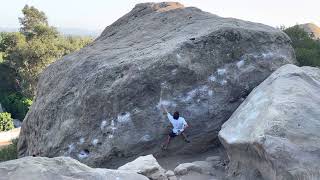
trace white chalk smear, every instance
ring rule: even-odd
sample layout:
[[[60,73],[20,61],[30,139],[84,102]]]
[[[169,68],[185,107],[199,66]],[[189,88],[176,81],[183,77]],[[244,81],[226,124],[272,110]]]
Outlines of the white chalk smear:
[[[127,113],[120,114],[118,115],[117,120],[118,122],[122,123],[126,123],[130,121],[131,121],[131,116],[129,112],[125,112]]]
[[[241,68],[243,65],[244,67],[245,61],[243,60],[241,60],[236,63],[236,64],[238,68]]]
[[[141,137],[139,141],[147,142],[151,140],[151,136],[148,134],[144,135],[143,137]]]
[[[79,144],[83,144],[85,141],[85,139],[83,137],[79,139]]]
[[[216,81],[216,77],[214,75],[210,75],[212,76],[209,76],[208,80],[214,82]]]
[[[223,75],[226,73],[226,69],[218,69],[217,71],[218,75],[222,76]]]
[[[227,84],[227,80],[222,80],[218,83],[220,83],[220,85],[226,85]]]
[[[96,146],[98,143],[98,139],[93,139],[92,141],[92,145]]]
[[[168,107],[176,107],[177,105],[175,102],[167,100],[162,100],[157,104],[157,108],[160,108],[161,106],[162,105]]]
[[[107,121],[105,120],[103,121],[102,121],[100,126],[101,130],[103,130],[107,124]]]

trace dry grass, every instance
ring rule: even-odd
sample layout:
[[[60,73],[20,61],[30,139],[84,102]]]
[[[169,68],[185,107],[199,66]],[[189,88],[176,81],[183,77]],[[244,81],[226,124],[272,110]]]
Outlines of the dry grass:
[[[5,146],[1,147],[0,150],[0,162],[16,159],[17,159],[17,145],[18,139],[14,139],[13,141],[12,139],[12,144]]]

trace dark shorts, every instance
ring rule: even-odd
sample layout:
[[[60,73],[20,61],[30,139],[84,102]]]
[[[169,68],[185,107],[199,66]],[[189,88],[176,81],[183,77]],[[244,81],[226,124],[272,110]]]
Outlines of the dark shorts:
[[[169,134],[169,136],[173,138],[174,137],[179,136],[177,134],[171,131]]]

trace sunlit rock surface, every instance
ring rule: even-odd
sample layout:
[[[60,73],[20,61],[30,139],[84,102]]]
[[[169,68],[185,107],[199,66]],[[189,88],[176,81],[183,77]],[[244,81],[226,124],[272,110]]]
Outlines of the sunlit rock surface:
[[[54,158],[36,157],[26,157],[15,160],[13,160],[0,163],[0,180],[38,180],[42,179],[51,180],[73,180],[77,179],[86,180],[148,180],[148,178],[142,175],[129,171],[114,170],[104,169],[97,169],[91,168],[69,157],[58,157]]]
[[[292,65],[285,65],[276,71],[254,90],[250,94],[246,100],[242,103],[227,122],[223,124],[221,131],[219,133],[220,140],[226,149],[231,161],[230,168],[231,173],[238,176],[243,176],[245,180],[257,174],[267,180],[312,180],[319,179],[320,175],[320,109],[320,69],[311,67],[299,67]]]

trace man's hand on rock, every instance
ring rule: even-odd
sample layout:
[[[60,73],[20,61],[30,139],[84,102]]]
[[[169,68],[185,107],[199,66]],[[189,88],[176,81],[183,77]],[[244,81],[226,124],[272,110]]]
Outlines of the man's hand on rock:
[[[161,108],[163,112],[163,114],[169,113],[168,112],[166,108],[163,104],[161,104]]]

